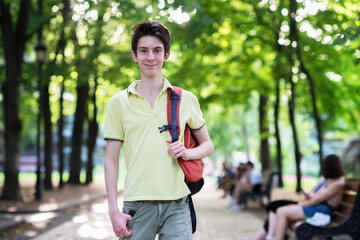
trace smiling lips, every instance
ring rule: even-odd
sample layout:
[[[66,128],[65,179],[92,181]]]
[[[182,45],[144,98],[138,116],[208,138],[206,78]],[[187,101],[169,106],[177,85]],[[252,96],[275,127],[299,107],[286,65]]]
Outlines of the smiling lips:
[[[146,67],[151,68],[155,67],[157,64],[144,64]]]

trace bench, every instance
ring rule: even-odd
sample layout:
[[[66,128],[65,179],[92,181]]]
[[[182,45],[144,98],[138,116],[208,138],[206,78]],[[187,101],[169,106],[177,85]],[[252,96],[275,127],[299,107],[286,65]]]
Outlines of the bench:
[[[275,178],[279,176],[279,173],[277,172],[272,172],[269,176],[267,183],[266,181],[265,189],[255,192],[245,192],[241,193],[240,200],[240,202],[244,204],[244,208],[247,209],[247,202],[250,197],[253,200],[259,199],[263,207],[266,204],[263,204],[263,197],[266,197],[268,202],[270,202],[270,198],[271,190],[274,184],[275,180]]]
[[[360,178],[350,178],[346,180],[346,185],[344,195],[342,201],[338,207],[334,211],[331,217],[331,222],[326,226],[321,227],[312,225],[304,222],[299,225],[295,230],[296,236],[298,240],[308,240],[315,236],[321,237],[325,237],[328,239],[332,239],[331,237],[345,234],[351,236],[355,240],[360,239]]]

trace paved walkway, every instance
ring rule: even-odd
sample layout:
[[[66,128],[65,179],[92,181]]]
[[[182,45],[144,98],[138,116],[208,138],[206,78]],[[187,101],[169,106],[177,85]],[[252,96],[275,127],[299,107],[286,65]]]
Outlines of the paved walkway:
[[[34,202],[33,197],[33,188],[23,188],[25,198],[23,203],[4,202],[0,202],[0,231],[5,231],[0,233],[0,239],[9,240],[21,240],[28,239],[47,240],[51,239],[60,240],[79,240],[86,239],[91,240],[95,239],[109,240],[113,240],[117,239],[114,235],[107,212],[107,203],[105,195],[105,189],[103,184],[92,184],[88,186],[73,186],[67,185],[63,190],[45,191],[43,202]],[[221,198],[223,192],[216,188],[215,184],[207,179],[206,184],[201,192],[194,196],[194,203],[196,208],[198,220],[197,232],[193,236],[194,240],[252,240],[262,226],[266,213],[256,202],[249,202],[249,210],[232,212],[227,210],[228,200]],[[290,197],[288,192],[277,188],[273,195],[274,199]],[[349,240],[349,237],[344,236],[333,239],[340,240]],[[119,207],[123,203],[120,195],[119,200]],[[9,211],[18,212],[9,214]],[[24,223],[15,227],[18,223]]]
[[[76,208],[82,204],[91,202],[102,197],[106,196],[104,184],[96,184],[94,183],[87,186],[73,185],[67,185],[62,189],[55,188],[53,191],[43,191],[42,201],[39,202],[34,200],[34,192],[35,190],[33,184],[26,183],[22,183],[22,187],[21,189],[23,200],[24,201],[18,202],[0,200],[0,231],[2,231],[13,227],[18,224],[33,223],[35,219],[40,219],[47,215],[50,218],[59,212],[71,208]],[[38,217],[40,215],[43,217]]]
[[[249,240],[253,238],[262,225],[263,220],[252,211],[234,212],[227,210],[228,201],[221,198],[222,192],[216,189],[208,180],[207,184],[201,192],[194,197],[194,201],[198,218],[198,224],[197,231],[194,235],[193,240]],[[103,200],[92,204],[91,208],[83,210],[69,221],[62,224],[39,236],[33,239],[42,240],[54,239],[58,240],[93,239],[116,239],[113,234],[110,221],[107,215],[107,202]],[[118,202],[122,202],[121,197]]]
[[[256,215],[251,206],[249,206],[250,210],[246,211],[229,211],[227,208],[228,204],[228,200],[221,198],[222,194],[222,191],[216,189],[214,185],[209,184],[199,194],[194,196],[194,200],[198,218],[198,224],[197,231],[194,235],[194,240],[252,240],[263,225],[263,220]],[[257,207],[257,214],[259,210],[265,214],[263,210]]]

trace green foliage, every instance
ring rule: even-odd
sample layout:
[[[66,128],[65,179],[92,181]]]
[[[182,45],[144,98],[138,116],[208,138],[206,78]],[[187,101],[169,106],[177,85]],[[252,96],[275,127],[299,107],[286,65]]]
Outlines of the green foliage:
[[[42,16],[36,16],[37,2],[33,0],[28,32],[35,33],[39,26],[43,26],[48,58],[44,67],[44,79],[49,82],[52,122],[57,123],[60,109],[59,104],[61,83],[65,84],[64,112],[67,117],[75,113],[77,84],[90,84],[91,92],[96,78],[98,83],[97,93],[98,119],[101,129],[105,119],[107,101],[116,92],[127,87],[132,81],[139,78],[138,68],[131,58],[131,27],[142,21],[160,21],[171,30],[172,40],[170,60],[166,63],[164,74],[173,84],[192,91],[199,98],[215,148],[215,156],[228,154],[234,151],[248,151],[243,130],[247,129],[249,151],[258,157],[259,140],[258,121],[258,95],[262,94],[269,97],[270,143],[274,148],[273,107],[275,99],[275,79],[281,79],[280,125],[283,143],[284,166],[290,173],[294,165],[293,146],[288,116],[288,101],[291,91],[286,79],[291,70],[287,54],[291,46],[287,41],[289,37],[289,15],[284,13],[288,6],[288,2],[195,0],[173,1],[141,0],[117,1],[71,1],[71,19],[67,23],[61,14],[64,6],[60,1],[43,0],[44,12]],[[339,136],[344,139],[347,134],[358,132],[360,119],[360,103],[359,24],[357,0],[329,1],[326,8],[313,14],[306,14],[298,21],[301,53],[306,66],[314,77],[318,108],[321,116],[324,136]],[[35,143],[35,124],[38,110],[37,71],[34,48],[38,42],[34,34],[29,39],[25,52],[23,81],[21,88],[21,116],[23,121],[22,148],[32,148]],[[296,111],[300,145],[305,158],[313,155],[318,149],[314,136],[313,112],[308,82],[297,62],[292,70],[296,79],[297,94]],[[0,83],[5,78],[4,49],[0,46]],[[65,52],[59,52],[59,39],[64,31]],[[16,17],[19,1],[11,1],[11,11]],[[0,113],[0,126],[3,126],[3,117]],[[299,2],[299,9],[306,9],[303,4]],[[184,19],[176,19],[174,12]],[[283,43],[277,42],[278,33]]]

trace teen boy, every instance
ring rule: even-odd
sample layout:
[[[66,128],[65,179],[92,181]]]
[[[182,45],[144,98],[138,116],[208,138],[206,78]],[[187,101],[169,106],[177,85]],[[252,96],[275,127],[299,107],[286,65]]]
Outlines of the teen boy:
[[[160,239],[183,240],[192,239],[191,220],[187,197],[190,192],[184,182],[184,175],[176,160],[180,157],[185,160],[192,159],[199,159],[209,156],[213,151],[213,146],[208,133],[197,98],[191,93],[184,90],[180,110],[180,123],[181,133],[178,139],[183,139],[185,124],[189,125],[200,145],[193,149],[186,149],[181,141],[171,143],[171,137],[168,131],[160,133],[159,127],[167,124],[167,89],[172,87],[168,80],[162,76],[162,69],[170,54],[170,31],[158,22],[145,22],[137,25],[133,28],[132,43],[132,57],[139,67],[141,79],[130,84],[128,88],[115,94],[109,101],[107,111],[104,137],[106,141],[105,166],[105,178],[108,197],[109,214],[116,236],[122,239],[145,240],[153,240],[158,233]],[[127,172],[124,189],[124,205],[122,213],[118,208],[116,194],[118,170],[118,159],[121,146],[123,146]]]

